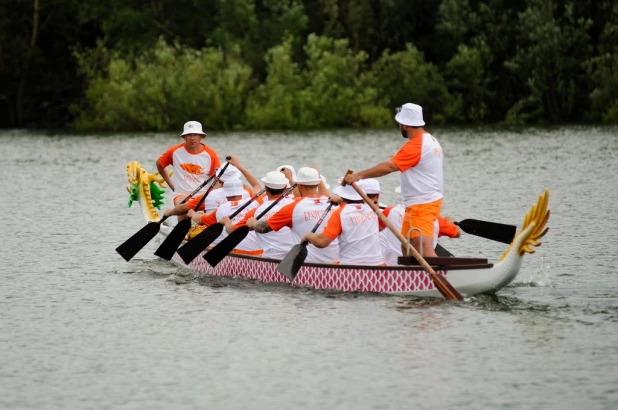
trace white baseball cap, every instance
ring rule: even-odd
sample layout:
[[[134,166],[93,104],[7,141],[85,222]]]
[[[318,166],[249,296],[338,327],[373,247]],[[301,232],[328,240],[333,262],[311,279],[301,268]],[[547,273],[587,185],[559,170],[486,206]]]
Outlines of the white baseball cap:
[[[420,105],[409,103],[404,104],[404,105],[397,109],[397,113],[395,119],[398,123],[409,126],[418,127],[425,125],[423,118],[422,108]]]
[[[352,186],[348,184],[348,185],[336,187],[333,191],[333,193],[345,199],[357,201],[355,200],[361,200],[363,199],[359,194]]]
[[[316,169],[308,167],[301,167],[298,171],[294,180],[295,183],[302,185],[318,185],[322,181],[320,177],[319,173]]]
[[[223,188],[223,192],[226,197],[233,196],[243,195],[244,191],[244,187],[242,181],[236,178],[237,179],[230,179],[225,182]]]
[[[181,137],[188,134],[199,134],[206,135],[202,130],[202,126],[200,122],[194,121],[189,121],[184,124],[183,134],[182,132]]]
[[[363,179],[359,181],[358,186],[367,194],[380,194],[384,193],[380,190],[380,185],[378,180],[373,178],[366,178],[368,179]]]
[[[261,178],[261,180],[265,185],[267,187],[273,189],[283,189],[288,185],[288,181],[284,174],[279,171],[272,171],[267,173],[265,177]]]
[[[228,165],[224,173],[221,175],[220,179],[223,183],[224,182],[234,179],[239,179],[242,175],[241,171],[237,168],[234,166],[230,164],[231,165]]]

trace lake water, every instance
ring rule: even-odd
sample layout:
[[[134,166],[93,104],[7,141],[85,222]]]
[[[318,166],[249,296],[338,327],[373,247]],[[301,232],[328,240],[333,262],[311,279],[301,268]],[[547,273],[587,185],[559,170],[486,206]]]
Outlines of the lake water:
[[[113,250],[144,225],[137,208],[127,208],[126,163],[136,160],[154,173],[156,157],[181,138],[170,134],[72,135],[22,131],[0,131],[1,206],[5,221],[1,226],[0,345],[0,409],[292,409],[512,408],[613,409],[618,407],[618,128],[593,127],[428,129],[441,141],[445,154],[445,214],[461,219],[471,218],[521,225],[525,213],[547,186],[550,190],[550,230],[535,254],[527,255],[516,282],[496,295],[467,298],[463,303],[368,294],[315,291],[283,285],[268,286],[245,280],[215,278],[195,279],[187,272],[154,256],[155,244],[151,243],[128,264]],[[349,169],[361,170],[389,158],[404,141],[396,129],[372,131],[344,130],[308,133],[210,133],[206,140],[222,157],[235,153],[258,178],[282,164],[318,166],[332,184]],[[465,234],[459,240],[441,239],[440,243],[457,256],[486,257],[495,261],[506,247],[502,244]],[[398,177],[393,174],[382,179],[384,203],[395,203]]]

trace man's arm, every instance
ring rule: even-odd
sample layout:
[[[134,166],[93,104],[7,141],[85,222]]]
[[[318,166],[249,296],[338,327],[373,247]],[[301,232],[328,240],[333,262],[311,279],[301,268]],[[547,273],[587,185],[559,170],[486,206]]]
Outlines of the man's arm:
[[[301,238],[301,242],[308,241],[315,246],[319,248],[323,248],[327,247],[332,243],[333,239],[323,234],[324,233],[317,234],[310,232],[306,234]]]
[[[236,167],[242,174],[246,179],[249,184],[252,188],[252,192],[255,194],[259,192],[262,188],[260,182],[245,168],[241,165],[238,157],[233,154],[228,162]]]
[[[164,211],[164,216],[168,217],[174,215],[184,215],[188,213],[189,209],[187,203],[183,203],[185,204],[180,204],[171,209],[168,209]]]
[[[361,179],[370,178],[375,178],[383,176],[399,170],[399,169],[395,163],[389,160],[381,163],[371,168],[355,173],[347,175],[344,179],[346,183],[350,183],[355,182]]]
[[[247,222],[246,226],[247,226],[252,229],[257,233],[267,233],[273,230],[268,224],[266,221],[261,221],[261,222],[254,218],[250,218]]]
[[[169,175],[161,164],[159,160],[156,161],[156,166],[159,173],[166,182],[172,191],[175,191],[175,188]]]

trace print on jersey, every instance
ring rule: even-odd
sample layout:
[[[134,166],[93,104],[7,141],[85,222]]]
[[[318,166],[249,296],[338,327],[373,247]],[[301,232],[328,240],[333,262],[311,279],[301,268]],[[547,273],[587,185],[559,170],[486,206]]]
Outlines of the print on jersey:
[[[186,163],[183,163],[179,164],[181,168],[187,172],[187,173],[195,175],[200,175],[204,173],[203,167],[200,166],[195,164]]]

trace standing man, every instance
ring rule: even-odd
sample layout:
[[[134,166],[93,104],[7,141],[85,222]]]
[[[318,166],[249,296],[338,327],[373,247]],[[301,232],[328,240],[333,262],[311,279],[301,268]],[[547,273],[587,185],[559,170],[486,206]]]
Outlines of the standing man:
[[[160,156],[156,162],[157,170],[167,183],[174,193],[173,203],[176,205],[180,202],[213,174],[216,168],[220,168],[220,162],[215,151],[201,142],[206,135],[202,130],[202,124],[196,121],[189,121],[184,124],[184,129],[181,135],[185,142],[173,146]],[[173,167],[173,175],[171,179],[165,168],[170,165]]]
[[[434,224],[440,214],[443,195],[443,153],[439,142],[422,128],[426,124],[423,120],[422,107],[416,104],[407,103],[397,110],[395,119],[398,123],[402,136],[408,140],[392,158],[373,167],[345,177],[346,183],[352,183],[364,178],[380,177],[399,170],[403,203],[405,210],[401,233],[406,238],[410,227],[417,227],[422,231],[423,256],[437,256],[433,247]],[[419,251],[421,242],[419,232],[415,229],[411,234],[412,245]]]

